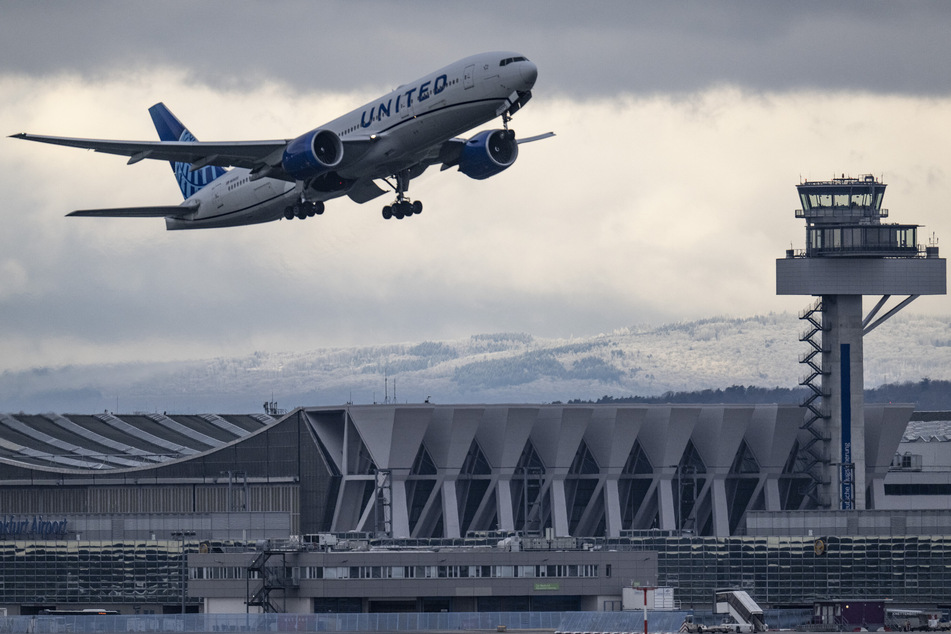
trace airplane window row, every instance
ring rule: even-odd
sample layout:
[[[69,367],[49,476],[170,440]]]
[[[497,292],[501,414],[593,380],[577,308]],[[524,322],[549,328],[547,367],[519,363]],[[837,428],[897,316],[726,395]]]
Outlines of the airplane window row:
[[[230,191],[247,182],[249,182],[249,178],[244,178],[229,184],[228,186],[228,190]]]
[[[502,67],[506,66],[511,63],[523,61],[530,61],[526,57],[518,56],[520,57],[515,57],[503,59],[500,63],[501,68]]]

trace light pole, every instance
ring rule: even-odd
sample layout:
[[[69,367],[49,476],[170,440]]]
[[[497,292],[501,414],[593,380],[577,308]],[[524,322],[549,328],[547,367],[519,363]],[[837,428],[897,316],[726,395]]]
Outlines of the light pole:
[[[170,533],[172,537],[180,539],[181,543],[181,613],[184,619],[186,604],[186,590],[187,566],[185,548],[185,542],[186,538],[196,536],[195,531],[174,531]]]

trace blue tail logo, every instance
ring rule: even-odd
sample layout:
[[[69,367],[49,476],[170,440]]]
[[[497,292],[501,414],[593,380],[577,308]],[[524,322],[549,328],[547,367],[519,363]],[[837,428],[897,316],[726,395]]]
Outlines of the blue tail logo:
[[[217,178],[226,173],[226,169],[216,166],[207,166],[190,172],[190,163],[172,161],[171,166],[178,182],[184,198],[190,197]],[[168,141],[194,142],[198,140],[191,133],[168,109],[163,103],[158,103],[148,109],[161,141]]]

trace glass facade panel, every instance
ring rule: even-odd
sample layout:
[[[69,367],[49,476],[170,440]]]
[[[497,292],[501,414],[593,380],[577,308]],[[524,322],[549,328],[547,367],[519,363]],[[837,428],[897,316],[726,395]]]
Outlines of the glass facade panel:
[[[862,226],[808,227],[806,239],[807,255],[861,255],[870,253],[902,256],[917,255],[917,226],[897,225],[876,225],[874,226]]]
[[[176,542],[129,542],[101,543],[63,540],[58,542],[0,542],[0,583],[2,602],[34,604],[77,602],[96,603],[137,602],[173,603],[180,600],[183,569],[180,544]]]
[[[741,588],[766,605],[810,604],[817,599],[833,596],[887,597],[898,603],[945,603],[951,582],[951,535],[915,536],[729,537],[635,537],[611,543],[621,558],[628,551],[657,551],[659,586],[674,586],[678,601],[685,606],[708,606],[714,590],[725,587]],[[182,563],[179,542],[28,542],[0,541],[0,604],[120,603],[178,603],[181,597]],[[585,564],[538,565],[350,566],[309,566],[290,570],[291,576],[311,580],[336,580],[359,587],[359,579],[379,579],[400,585],[410,578],[426,579],[475,577],[496,578],[598,578],[598,565]],[[231,566],[205,566],[189,569],[188,577],[196,580],[243,580],[248,569]]]
[[[817,599],[833,596],[887,597],[898,603],[941,603],[947,600],[946,588],[951,584],[951,536],[877,537],[822,537],[824,548],[817,554],[816,537],[734,537],[725,539],[698,537],[687,540],[658,538],[632,539],[648,550],[658,551],[658,585],[675,587],[678,600],[684,605],[700,606],[708,605],[716,588],[733,587],[744,589],[764,604],[807,604]],[[690,550],[683,549],[685,540],[690,542]]]

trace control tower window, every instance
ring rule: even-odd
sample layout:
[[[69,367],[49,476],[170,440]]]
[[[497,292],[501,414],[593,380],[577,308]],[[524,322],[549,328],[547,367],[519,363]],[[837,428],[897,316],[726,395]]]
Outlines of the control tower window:
[[[862,228],[842,228],[842,246],[847,249],[858,247],[862,245]]]
[[[823,207],[828,207],[832,206],[832,194],[810,194],[805,196],[808,200],[808,208]]]
[[[839,207],[868,207],[871,203],[871,195],[867,192],[862,193],[846,193],[833,195],[833,205]]]
[[[916,228],[906,228],[899,231],[899,247],[917,247]]]
[[[804,212],[819,208],[830,209],[834,208],[845,209],[869,209],[876,210],[880,208],[884,192],[862,188],[858,190],[849,189],[844,191],[838,191],[800,191],[800,197]]]
[[[914,255],[917,251],[917,227],[905,225],[876,225],[870,226],[812,227],[807,229],[807,253],[814,255],[852,255],[860,257],[864,254],[885,252],[903,256]]]

